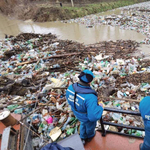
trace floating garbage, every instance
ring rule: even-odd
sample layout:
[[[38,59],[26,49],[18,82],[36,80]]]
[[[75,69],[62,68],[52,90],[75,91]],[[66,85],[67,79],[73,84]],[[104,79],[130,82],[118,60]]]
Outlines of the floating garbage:
[[[148,70],[150,67],[150,60],[144,60],[140,57],[136,57],[132,56],[132,52],[136,52],[136,48],[139,46],[137,42],[129,40],[125,41],[119,40],[115,42],[111,41],[95,43],[96,44],[86,45],[67,40],[60,40],[51,34],[44,35],[24,33],[17,36],[0,42],[1,55],[0,60],[0,109],[3,110],[8,110],[14,113],[27,115],[26,122],[30,124],[33,130],[43,139],[51,139],[54,141],[59,141],[75,133],[80,132],[79,129],[80,124],[73,114],[70,107],[67,102],[65,96],[65,89],[71,84],[78,81],[78,76],[83,69],[92,69],[95,77],[90,86],[98,92],[99,101],[103,101],[106,107],[111,107],[116,109],[120,109],[134,111],[139,111],[139,101],[150,92],[150,82],[149,78],[150,74]],[[133,118],[129,115],[105,112],[103,115],[103,120],[110,121],[122,124],[138,126],[139,127],[144,126],[139,117]],[[43,140],[38,143],[39,140],[36,135],[33,139],[35,147],[43,144]],[[119,132],[130,133],[128,130],[115,128],[110,127],[110,130]],[[137,135],[143,136],[143,132],[134,132]],[[131,99],[135,101],[125,101],[122,99]],[[111,100],[113,97],[116,99]]]
[[[150,37],[149,26],[150,16],[149,18],[150,12],[150,6],[149,8],[150,2],[142,2],[144,3],[140,3],[132,5],[119,8],[120,10],[120,14],[117,15],[112,13],[112,15],[104,16],[103,17],[102,13],[89,15],[81,18],[71,19],[67,21],[64,22],[73,22],[81,24],[83,24],[87,27],[93,27],[99,25],[120,26],[120,29],[127,30],[133,30],[144,35],[146,35],[146,38],[139,43],[146,44],[150,44]]]

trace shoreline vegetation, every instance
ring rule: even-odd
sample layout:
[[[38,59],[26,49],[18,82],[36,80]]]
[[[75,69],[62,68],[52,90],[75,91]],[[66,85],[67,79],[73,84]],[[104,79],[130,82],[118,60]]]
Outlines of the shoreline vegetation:
[[[6,7],[2,7],[2,5],[0,2],[0,9],[3,14],[7,15],[12,16],[18,19],[25,20],[31,19],[36,22],[58,21],[63,20],[67,20],[82,17],[89,15],[98,13],[103,12],[117,8],[134,4],[142,2],[147,2],[144,0],[119,0],[117,1],[113,1],[96,3],[88,4],[81,6],[76,7],[77,6],[75,3],[75,7],[70,7],[72,6],[66,5],[66,3],[65,2],[61,8],[59,4],[56,5],[52,4],[46,5],[49,3],[43,3],[39,5],[32,5],[34,4],[31,2],[27,4],[29,5],[21,5],[13,7],[11,6],[11,10],[8,4]],[[16,4],[15,3],[11,4],[10,2],[10,5]],[[35,1],[34,3],[37,4]],[[8,12],[7,10],[8,8]]]
[[[92,14],[103,12],[110,10],[114,10],[113,9],[125,6],[132,5],[138,3],[138,1],[136,0],[122,0],[120,1],[104,2],[92,4],[89,4],[83,7],[64,7],[63,10],[65,11],[69,11],[71,16],[72,16],[71,18],[81,17]],[[139,2],[145,2],[143,1],[145,0],[141,1]]]

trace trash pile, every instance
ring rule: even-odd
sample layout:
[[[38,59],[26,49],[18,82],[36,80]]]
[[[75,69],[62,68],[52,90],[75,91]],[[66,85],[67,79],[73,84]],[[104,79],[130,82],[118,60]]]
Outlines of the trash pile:
[[[113,14],[109,16],[102,16],[100,12],[100,14],[93,15],[89,15],[82,18],[72,19],[68,20],[69,23],[74,22],[86,25],[87,28],[92,27],[96,25],[107,25],[116,26],[120,26],[121,29],[130,30],[134,30],[143,34],[146,35],[146,38],[140,42],[143,44],[150,44],[150,31],[149,27],[150,15],[150,6],[149,8],[150,2],[143,2],[145,3],[135,4],[130,6],[126,6],[121,8],[120,7],[121,11],[119,15]]]
[[[78,76],[83,69],[91,69],[95,76],[95,78],[90,85],[98,92],[99,100],[103,100],[107,108],[108,107],[115,107],[116,109],[120,109],[138,111],[139,107],[139,101],[149,93],[150,85],[149,74],[150,76],[150,60],[144,60],[142,55],[139,57],[133,57],[132,53],[136,52],[136,48],[140,45],[136,42],[131,40],[125,41],[119,40],[115,42],[111,41],[97,43],[89,45],[85,45],[75,42],[67,40],[60,40],[51,34],[41,35],[43,34],[36,34],[24,33],[17,36],[0,41],[0,110],[8,110],[17,114],[24,114],[26,122],[30,124],[32,130],[36,132],[40,136],[33,136],[33,147],[41,147],[44,143],[44,139],[52,139],[53,141],[57,141],[77,132],[79,133],[79,126],[80,124],[73,114],[65,98],[65,91],[68,86],[78,80]],[[140,117],[134,117],[127,115],[112,113],[104,113],[104,120],[116,122],[123,124],[141,127],[143,124]],[[144,132],[131,130],[127,129],[119,129],[115,128],[118,132],[122,132],[130,134],[134,134],[139,136],[143,136]],[[121,99],[123,98],[132,99],[136,100],[132,102],[127,102]],[[114,101],[110,100],[109,97],[118,97]],[[110,130],[114,130],[111,126],[107,126]]]

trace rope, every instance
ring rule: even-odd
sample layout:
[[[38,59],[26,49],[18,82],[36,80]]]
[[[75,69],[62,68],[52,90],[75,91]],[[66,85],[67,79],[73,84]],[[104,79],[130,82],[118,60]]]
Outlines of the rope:
[[[31,131],[30,127],[31,129],[32,118],[30,124],[30,125],[26,138],[25,144],[23,150],[25,150],[28,138],[29,134],[30,129]],[[34,108],[33,114],[34,113],[36,105],[37,105],[37,102]]]
[[[19,121],[20,124],[26,128],[37,136],[39,137],[41,136],[27,126],[23,123],[24,122]],[[44,142],[48,142],[48,141],[44,139],[43,138]]]
[[[29,131],[34,131],[33,130],[31,130],[31,126],[32,120],[31,118],[30,127],[28,128],[28,132],[26,138],[25,144],[23,150],[25,150],[28,138],[29,134]],[[33,113],[37,110],[35,109],[37,105],[38,99],[36,99],[36,103],[34,107]],[[41,91],[42,80],[41,79],[40,87],[39,91]],[[43,80],[43,76],[42,74],[42,78]],[[23,123],[19,122],[22,124],[23,126]],[[25,126],[26,125],[24,125],[24,126]],[[35,133],[36,132],[34,132],[34,133]],[[37,134],[36,133],[36,135],[37,135]],[[38,134],[38,136],[39,136],[39,135]],[[44,139],[43,138],[43,140],[44,140]]]

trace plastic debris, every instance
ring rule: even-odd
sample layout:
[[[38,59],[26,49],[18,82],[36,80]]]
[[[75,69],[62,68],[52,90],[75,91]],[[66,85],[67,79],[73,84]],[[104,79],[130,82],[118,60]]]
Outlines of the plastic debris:
[[[98,92],[99,99],[108,107],[133,111],[138,111],[139,107],[137,102],[149,93],[150,85],[149,78],[150,72],[148,71],[150,67],[150,61],[146,61],[138,57],[133,57],[132,54],[138,46],[137,42],[129,40],[125,41],[120,40],[115,42],[111,41],[100,42],[93,45],[88,45],[80,44],[76,42],[59,40],[53,35],[49,34],[45,35],[33,34],[21,34],[16,37],[5,40],[0,42],[1,47],[0,68],[1,75],[0,76],[0,105],[0,109],[3,110],[7,109],[14,113],[18,113],[27,115],[35,109],[39,110],[30,115],[26,120],[29,124],[30,122],[33,130],[41,136],[41,141],[37,144],[38,139],[32,139],[35,144],[35,147],[43,144],[43,139],[48,139],[52,138],[53,141],[57,141],[77,132],[79,133],[79,126],[80,124],[71,111],[70,107],[66,101],[65,94],[66,87],[73,83],[78,81],[78,76],[83,69],[92,69],[95,77],[90,86]],[[139,127],[143,125],[139,117],[133,118],[129,115],[105,112],[103,115],[103,120],[129,125],[134,125]],[[130,133],[123,129],[114,129],[110,128],[110,130],[115,130],[119,132],[123,132]],[[136,100],[133,102],[129,102],[122,100],[124,98]],[[116,97],[116,100],[110,100],[109,97]],[[141,132],[139,136],[143,136],[143,132]]]
[[[113,14],[113,10],[112,12],[112,15],[104,16],[103,17],[102,13],[89,15],[81,18],[71,19],[65,22],[71,23],[73,22],[85,25],[87,27],[93,27],[99,25],[120,26],[120,29],[127,30],[133,30],[141,33],[144,35],[146,35],[146,38],[139,43],[144,44],[150,44],[149,24],[150,17],[149,19],[150,8],[149,6],[150,4],[150,2],[142,2],[144,3],[140,3],[132,5],[119,8],[118,11],[120,8],[120,14]]]

